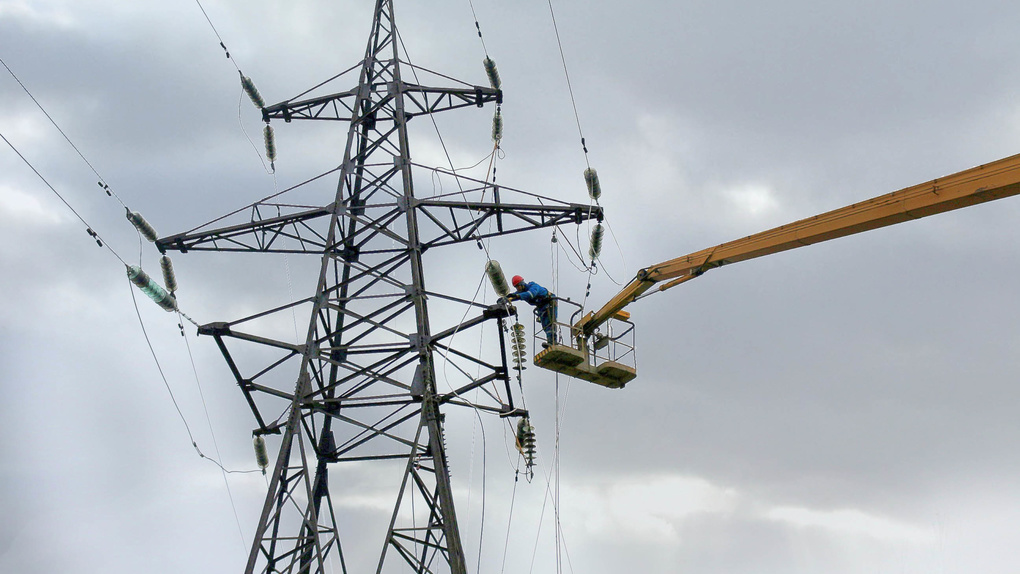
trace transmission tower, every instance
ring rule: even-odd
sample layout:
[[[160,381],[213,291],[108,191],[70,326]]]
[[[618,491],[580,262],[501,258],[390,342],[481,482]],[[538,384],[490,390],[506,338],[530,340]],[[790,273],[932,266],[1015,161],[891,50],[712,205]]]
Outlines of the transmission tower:
[[[376,571],[467,572],[450,480],[444,437],[444,409],[462,407],[507,416],[521,416],[511,388],[504,334],[513,307],[479,304],[457,296],[427,290],[422,256],[436,248],[483,241],[494,236],[602,218],[601,208],[558,201],[414,163],[409,150],[407,123],[413,119],[443,111],[502,103],[501,90],[459,82],[400,60],[392,0],[377,0],[365,57],[351,72],[361,70],[356,85],[345,91],[309,97],[324,84],[300,96],[263,109],[264,121],[326,120],[350,123],[336,191],[326,204],[291,199],[323,179],[317,178],[273,196],[187,232],[162,238],[156,243],[161,250],[309,254],[322,258],[314,295],[239,319],[202,325],[198,333],[213,337],[257,421],[256,436],[280,434],[280,446],[247,563],[246,573],[325,572],[327,562],[339,563],[346,574],[352,553],[365,549],[345,547],[341,534],[357,529],[335,510],[332,497],[350,493],[329,481],[330,466],[347,463],[397,463],[403,469],[387,531],[378,533],[381,544]],[[256,331],[266,320],[299,309],[311,313],[304,341],[297,343]],[[468,352],[454,345],[455,334],[475,329],[493,329],[498,333],[499,353]],[[429,298],[461,306],[464,318],[434,331],[429,316]],[[455,192],[420,198],[413,191],[416,177],[444,177],[456,182]],[[455,368],[465,381],[441,393],[436,382],[436,357],[447,363],[471,365]],[[239,358],[236,346],[247,342],[263,347],[254,366],[247,351]],[[454,87],[431,87],[417,83],[420,76],[444,79]]]

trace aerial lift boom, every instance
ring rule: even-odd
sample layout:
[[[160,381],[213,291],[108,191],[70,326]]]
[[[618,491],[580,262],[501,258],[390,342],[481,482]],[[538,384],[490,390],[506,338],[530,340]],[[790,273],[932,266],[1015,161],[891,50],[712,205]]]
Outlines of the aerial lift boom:
[[[1020,154],[887,194],[663,262],[640,270],[634,279],[598,311],[588,313],[574,324],[572,341],[582,352],[588,348],[587,342],[600,327],[612,319],[626,314],[622,309],[656,286],[661,292],[700,276],[706,271],[724,265],[751,259],[985,202],[1020,194]]]

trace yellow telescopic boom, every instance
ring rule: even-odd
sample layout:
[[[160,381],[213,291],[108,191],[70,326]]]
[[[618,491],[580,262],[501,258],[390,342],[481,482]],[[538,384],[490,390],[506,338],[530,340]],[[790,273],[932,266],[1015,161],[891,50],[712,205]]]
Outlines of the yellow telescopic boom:
[[[828,212],[690,254],[642,269],[630,283],[597,312],[588,314],[575,324],[578,333],[588,336],[626,306],[659,282],[658,290],[663,291],[699,276],[709,269],[758,257],[994,200],[1020,194],[1020,154]]]

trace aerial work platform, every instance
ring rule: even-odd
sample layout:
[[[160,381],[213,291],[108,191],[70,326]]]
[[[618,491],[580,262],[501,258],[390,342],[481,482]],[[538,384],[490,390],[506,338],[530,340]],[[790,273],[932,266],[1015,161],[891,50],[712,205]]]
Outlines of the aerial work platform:
[[[590,364],[584,352],[574,348],[556,344],[545,348],[535,356],[534,362],[536,366],[557,372],[610,388],[621,388],[636,377],[636,369],[615,361],[607,360],[596,366]]]
[[[608,334],[598,333],[589,338],[578,337],[576,328],[567,323],[556,322],[557,333],[566,330],[572,335],[566,340],[576,345],[562,344],[546,345],[535,354],[534,364],[539,367],[610,388],[622,388],[637,376],[634,362],[634,326],[629,320],[629,314],[622,312],[606,325]],[[572,324],[580,313],[580,306],[567,299],[558,299],[558,305],[578,307],[571,319]],[[544,332],[536,317],[535,331],[537,347],[540,340],[544,340]]]

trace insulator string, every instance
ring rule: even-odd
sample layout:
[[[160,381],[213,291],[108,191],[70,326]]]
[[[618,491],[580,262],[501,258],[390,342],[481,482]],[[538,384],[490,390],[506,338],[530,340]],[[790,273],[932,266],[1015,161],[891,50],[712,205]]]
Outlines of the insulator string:
[[[99,179],[98,184],[106,193],[110,197],[115,198],[125,210],[127,218],[138,231],[140,240],[139,267],[141,263],[142,252],[141,237],[153,242],[157,239],[157,235],[153,227],[138,213],[132,211],[118,194],[107,184],[105,179],[85,156],[26,86],[1,58],[0,62],[4,67],[83,161]],[[126,262],[86,221],[79,213],[8,139],[0,132],[0,137],[65,205],[86,227],[87,234],[101,247],[105,247],[123,264],[127,266]],[[194,320],[182,313],[183,317],[197,326]]]

